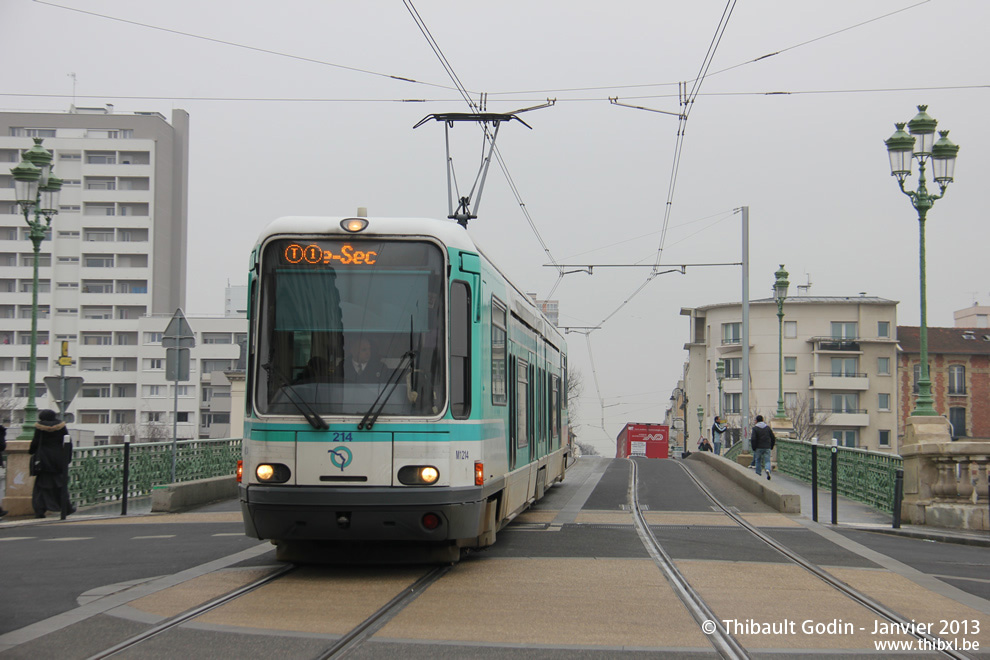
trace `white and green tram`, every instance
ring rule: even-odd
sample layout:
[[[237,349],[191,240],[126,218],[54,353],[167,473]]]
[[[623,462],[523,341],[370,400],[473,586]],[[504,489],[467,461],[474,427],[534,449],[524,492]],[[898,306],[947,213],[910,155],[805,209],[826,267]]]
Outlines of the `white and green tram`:
[[[240,500],[247,535],[276,542],[281,560],[360,558],[383,546],[402,544],[425,548],[430,559],[457,560],[461,549],[484,547],[494,543],[496,532],[563,478],[570,453],[566,403],[567,364],[564,338],[528,296],[511,284],[478,249],[463,226],[437,219],[284,217],[267,226],[252,253],[249,278],[249,334]]]

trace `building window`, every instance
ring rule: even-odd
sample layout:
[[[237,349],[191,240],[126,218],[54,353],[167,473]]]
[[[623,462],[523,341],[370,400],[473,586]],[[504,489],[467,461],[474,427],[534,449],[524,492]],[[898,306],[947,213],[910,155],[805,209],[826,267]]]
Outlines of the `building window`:
[[[951,395],[966,395],[966,377],[964,365],[950,365],[948,371],[948,393]]]
[[[792,374],[797,373],[797,356],[784,356],[784,369],[785,373]]]
[[[832,413],[858,413],[858,393],[832,393]]]
[[[737,379],[741,378],[741,358],[729,358],[724,359],[725,369],[725,373],[724,378],[729,379]]]
[[[879,447],[884,448],[889,448],[890,446],[891,430],[879,430]]]
[[[890,338],[890,321],[878,321],[878,338]]]
[[[164,360],[161,358],[145,358],[145,370],[160,370],[164,368]]]
[[[177,422],[182,423],[188,423],[190,414],[189,412],[181,411],[177,413]]]
[[[839,429],[833,430],[832,439],[838,441],[839,446],[854,448],[857,446],[857,430],[850,430]]]
[[[952,427],[952,439],[955,440],[961,437],[967,436],[966,421],[966,408],[962,407],[949,407],[949,421]]]
[[[797,321],[784,321],[783,325],[784,337],[787,338],[797,338]]]
[[[890,375],[890,359],[887,357],[879,357],[877,363],[877,371],[878,375]]]
[[[857,322],[831,322],[831,338],[836,339],[857,339]]]
[[[789,411],[796,410],[798,405],[798,394],[795,392],[784,392],[784,408]]]
[[[160,344],[162,340],[163,332],[144,332],[144,344]]]
[[[724,393],[725,402],[725,412],[729,414],[737,414],[741,413],[741,393]]]
[[[104,411],[80,411],[80,422],[83,424],[110,424],[110,413],[108,409]]]
[[[878,410],[883,411],[890,411],[890,393],[878,393]]]
[[[737,322],[735,323],[728,323],[722,324],[722,344],[737,344],[741,343],[741,334],[742,322]]]
[[[167,394],[165,385],[144,385],[143,388],[144,392],[143,393],[145,397],[163,397]]]
[[[858,358],[843,358],[833,357],[831,360],[831,376],[838,376],[853,377],[857,375],[858,363]]]

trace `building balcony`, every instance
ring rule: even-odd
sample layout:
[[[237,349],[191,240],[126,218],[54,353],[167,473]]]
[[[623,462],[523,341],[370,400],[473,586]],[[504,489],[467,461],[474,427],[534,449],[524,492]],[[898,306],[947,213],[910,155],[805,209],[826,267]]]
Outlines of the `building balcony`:
[[[812,343],[814,352],[823,353],[857,353],[861,352],[860,342],[858,338],[811,337],[807,340]]]
[[[839,410],[830,408],[815,408],[810,412],[814,417],[814,423],[830,427],[866,427],[870,425],[870,418],[867,410],[861,410],[849,409]]]
[[[809,374],[809,388],[817,390],[854,391],[864,391],[869,389],[869,379],[867,374],[856,373],[850,374],[834,374],[830,372],[815,372]]]

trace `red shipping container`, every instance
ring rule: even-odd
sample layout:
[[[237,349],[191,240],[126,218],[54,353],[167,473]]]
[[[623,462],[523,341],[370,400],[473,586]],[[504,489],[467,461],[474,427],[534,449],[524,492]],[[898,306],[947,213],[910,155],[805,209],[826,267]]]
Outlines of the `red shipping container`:
[[[616,458],[626,458],[630,456],[643,456],[649,458],[669,458],[669,426],[656,424],[642,423],[627,423],[625,427],[621,430],[616,440]]]

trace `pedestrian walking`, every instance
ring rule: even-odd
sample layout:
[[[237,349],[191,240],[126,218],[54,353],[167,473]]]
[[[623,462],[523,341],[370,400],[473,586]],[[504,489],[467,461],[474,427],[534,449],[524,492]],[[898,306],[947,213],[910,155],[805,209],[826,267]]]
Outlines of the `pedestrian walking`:
[[[46,518],[46,511],[59,511],[62,519],[76,511],[69,501],[69,465],[71,461],[72,445],[64,422],[59,421],[55,411],[48,409],[39,411],[33,438],[29,449],[31,472],[35,477],[35,481],[32,494],[32,503],[36,518]]]
[[[722,444],[722,439],[727,427],[720,416],[716,415],[711,430],[713,450],[716,455],[720,455],[720,452]]]
[[[765,423],[762,415],[757,415],[755,424],[752,430],[750,443],[754,453],[754,460],[757,476],[761,475],[761,468],[765,465],[767,481],[771,480],[771,451],[775,445],[776,439],[771,428]]]

